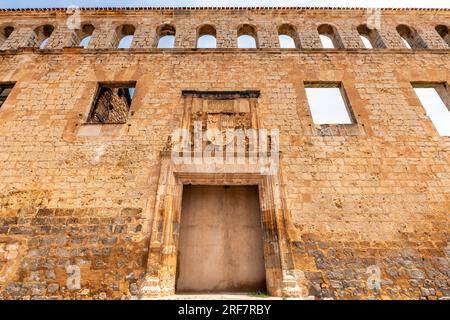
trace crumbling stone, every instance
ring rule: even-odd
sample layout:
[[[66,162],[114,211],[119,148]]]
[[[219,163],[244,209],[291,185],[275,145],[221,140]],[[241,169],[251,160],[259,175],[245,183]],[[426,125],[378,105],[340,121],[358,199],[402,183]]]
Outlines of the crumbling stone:
[[[163,284],[176,276],[176,262],[164,270],[157,258],[176,252],[179,213],[165,200],[176,198],[177,179],[164,181],[172,167],[162,161],[168,136],[181,125],[190,97],[183,96],[183,91],[199,92],[260,91],[254,99],[254,119],[247,118],[249,105],[241,104],[244,127],[253,121],[262,128],[280,130],[280,174],[268,177],[279,190],[279,203],[261,198],[265,235],[276,234],[269,242],[268,273],[285,282],[288,294],[321,299],[447,299],[450,295],[448,214],[449,210],[448,188],[450,172],[447,137],[439,137],[412,90],[411,82],[448,83],[449,50],[447,29],[435,25],[450,20],[449,10],[382,10],[382,27],[375,33],[362,29],[379,46],[379,50],[363,50],[357,27],[368,23],[365,9],[245,9],[245,22],[240,9],[213,11],[179,9],[149,10],[100,9],[87,12],[95,26],[88,48],[77,48],[82,35],[66,28],[66,15],[51,9],[39,11],[0,11],[1,27],[14,22],[14,31],[0,38],[0,81],[15,84],[0,109],[0,299],[119,299],[171,293]],[[342,82],[356,119],[355,125],[313,125],[304,89],[306,82]],[[218,49],[194,50],[198,27],[206,22],[215,27]],[[257,36],[259,49],[236,50],[237,27],[250,22],[256,28],[244,30]],[[329,24],[340,48],[326,51],[320,46],[318,25]],[[396,27],[407,22],[415,26],[412,39],[423,50],[406,50]],[[115,49],[124,31],[114,16],[134,24],[132,49]],[[136,81],[136,91],[131,104],[114,86],[109,93],[98,94],[102,85],[130,86]],[[280,30],[296,38],[298,49],[280,50],[277,35]],[[175,33],[175,50],[155,49],[160,36]],[[219,174],[202,182],[249,183],[244,173],[230,179]],[[44,51],[37,49],[43,27],[50,22],[55,24]],[[87,121],[98,96],[98,111],[105,121]],[[212,120],[238,118],[220,111]],[[276,204],[278,217],[272,221],[268,213]],[[171,245],[164,247],[157,240],[167,236]],[[276,260],[278,250],[287,260]],[[260,190],[269,189],[270,183],[264,183]],[[158,219],[169,214],[174,220]]]

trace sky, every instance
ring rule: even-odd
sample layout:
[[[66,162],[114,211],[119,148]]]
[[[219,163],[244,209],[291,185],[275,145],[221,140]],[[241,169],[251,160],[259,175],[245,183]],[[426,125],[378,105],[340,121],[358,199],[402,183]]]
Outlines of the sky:
[[[123,7],[127,6],[136,7],[162,7],[166,6],[170,7],[177,6],[270,6],[333,6],[342,7],[346,6],[351,7],[396,7],[400,8],[408,7],[431,8],[450,8],[450,0],[254,0],[250,1],[236,0],[50,0],[0,0],[0,8],[22,8],[63,7],[67,7],[71,5],[77,5],[83,7]]]

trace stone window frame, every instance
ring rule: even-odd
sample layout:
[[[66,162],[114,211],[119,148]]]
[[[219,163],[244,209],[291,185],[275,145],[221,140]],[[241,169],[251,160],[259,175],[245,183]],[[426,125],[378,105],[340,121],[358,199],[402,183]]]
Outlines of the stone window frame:
[[[319,35],[323,35],[328,37],[330,38],[332,42],[334,47],[333,49],[344,49],[345,47],[344,43],[342,39],[336,26],[332,24],[328,23],[322,23],[318,25],[317,26],[317,31]],[[322,48],[325,49],[329,50],[332,48]]]
[[[121,87],[134,88],[135,90],[137,82],[135,81],[128,81],[126,82],[97,82],[97,84],[94,96],[86,118],[82,123],[82,125],[102,125],[100,126],[109,125],[121,125],[126,124],[132,109],[134,98],[130,98],[129,106],[127,114],[126,120],[122,122],[104,122],[106,123],[99,122],[95,122],[91,121],[93,113],[95,109],[102,88],[123,88]]]
[[[7,100],[11,93],[14,88],[15,84],[14,82],[7,82],[3,83],[0,83],[0,111],[2,107]],[[6,96],[4,94],[5,90],[9,90],[8,89],[10,90]]]
[[[239,48],[238,41],[239,43],[239,37],[242,36],[249,36],[254,38],[255,42],[255,48],[249,48],[252,49],[259,49],[260,47],[258,36],[258,29],[256,25],[249,23],[243,23],[239,25],[238,26],[236,32],[237,32],[236,41],[236,48],[242,49],[243,48]]]
[[[413,86],[415,84],[419,84],[423,85],[428,84],[445,84],[447,88],[450,88],[450,78],[448,73],[441,68],[437,67],[433,68],[425,68],[418,72],[414,69],[402,69],[401,72],[396,72],[396,77],[402,93],[408,103],[408,107],[412,108],[418,116],[420,123],[427,135],[440,139],[446,139],[450,141],[450,137],[440,136],[438,132],[428,116],[426,114],[425,110],[416,93]]]
[[[364,136],[371,132],[367,122],[363,120],[366,116],[366,112],[363,108],[363,102],[353,85],[355,83],[351,79],[337,78],[330,81],[325,81],[320,77],[315,78],[311,77],[311,79],[305,79],[301,84],[301,90],[298,91],[298,98],[303,101],[302,106],[299,110],[299,116],[303,125],[307,125],[301,129],[305,135],[322,136]],[[306,94],[306,87],[311,86],[325,87],[330,86],[336,86],[338,83],[346,106],[353,123],[349,124],[316,124],[314,123]]]
[[[11,35],[16,29],[14,25],[9,23],[8,25],[8,23],[3,25],[0,28],[0,45],[2,45]]]
[[[159,48],[159,43],[161,39],[162,38],[166,36],[172,36],[175,38],[174,45],[171,49],[175,48],[176,35],[177,31],[175,24],[171,23],[164,23],[159,25],[156,29],[156,33],[155,40],[153,47],[155,48],[164,49],[170,49],[168,48]]]
[[[299,33],[297,29],[293,24],[289,23],[283,23],[278,26],[278,37],[281,35],[285,35],[291,37],[293,40],[295,44],[295,49],[301,49],[302,47]]]
[[[411,93],[414,100],[419,108],[421,114],[424,114],[424,116],[427,120],[427,126],[428,128],[432,127],[431,131],[433,132],[432,136],[438,136],[442,138],[450,139],[450,136],[446,135],[441,135],[436,128],[434,124],[432,119],[427,115],[424,107],[419,98],[415,92],[414,88],[434,88],[448,110],[450,113],[450,83],[447,81],[410,81],[410,84],[412,93]]]

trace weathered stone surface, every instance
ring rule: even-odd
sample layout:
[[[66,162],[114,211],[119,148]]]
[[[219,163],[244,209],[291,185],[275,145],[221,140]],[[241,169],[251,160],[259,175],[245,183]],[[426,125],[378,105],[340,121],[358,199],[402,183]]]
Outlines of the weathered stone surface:
[[[53,11],[25,12],[0,12],[0,25],[13,24],[14,30],[7,39],[0,38],[0,83],[16,83],[0,111],[0,299],[117,299],[173,293],[174,287],[163,287],[176,278],[176,259],[161,267],[176,251],[176,245],[161,246],[167,235],[172,236],[180,229],[176,220],[159,219],[163,216],[179,217],[165,199],[176,199],[175,181],[163,179],[170,168],[163,163],[161,154],[172,131],[182,126],[185,109],[182,90],[219,91],[259,90],[260,95],[253,106],[259,127],[280,130],[281,170],[273,183],[262,184],[264,190],[273,187],[281,198],[279,202],[262,202],[265,234],[276,234],[266,260],[269,275],[283,283],[284,289],[276,294],[343,299],[447,299],[450,295],[450,223],[450,169],[449,138],[438,135],[412,90],[411,82],[450,82],[450,58],[448,45],[433,28],[450,19],[449,10],[382,10],[380,35],[386,49],[364,50],[355,27],[367,22],[367,12],[359,10],[246,10],[226,10],[215,12],[197,10],[188,15],[176,15],[169,9],[166,16],[157,11],[118,11],[99,10],[88,14],[97,25],[88,49],[62,47],[77,45],[78,36],[65,28],[65,15],[55,15]],[[314,126],[304,91],[304,82],[342,82],[357,122],[353,125]],[[99,83],[136,83],[136,91],[125,123],[110,125],[86,124]],[[249,20],[257,27],[260,50],[236,50],[237,27]],[[396,30],[397,25],[411,20],[428,49],[406,51]],[[217,27],[218,50],[194,50],[197,27],[207,21]],[[344,48],[321,51],[317,25],[325,22],[335,25]],[[281,50],[277,38],[277,26],[290,22],[298,32],[302,49]],[[154,49],[158,27],[164,23],[177,24],[175,50]],[[118,25],[121,20],[136,23],[135,38],[131,50],[116,50]],[[37,46],[39,38],[33,27],[51,21],[57,26],[46,50],[24,49]],[[224,181],[240,184],[250,181],[238,172],[238,177],[197,178],[204,183]],[[279,220],[268,213],[276,205]],[[249,106],[243,105],[246,127],[250,120],[245,114]],[[279,254],[289,257],[279,266]]]

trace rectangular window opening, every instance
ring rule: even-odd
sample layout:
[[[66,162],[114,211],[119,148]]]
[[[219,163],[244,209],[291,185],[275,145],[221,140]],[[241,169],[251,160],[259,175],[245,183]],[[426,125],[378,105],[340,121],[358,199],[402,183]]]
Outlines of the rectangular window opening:
[[[413,83],[413,88],[427,115],[431,120],[436,129],[441,136],[450,136],[450,92],[448,84],[444,83]]]
[[[126,123],[134,94],[135,88],[135,83],[115,83],[111,84],[100,84],[95,98],[94,103],[88,118],[87,123],[92,124],[121,124]]]
[[[325,124],[354,124],[356,121],[341,83],[306,83],[305,86],[307,98],[314,124],[320,125]]]
[[[11,92],[13,88],[14,84],[0,84],[0,109],[4,103]]]

